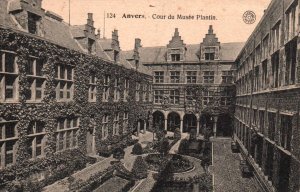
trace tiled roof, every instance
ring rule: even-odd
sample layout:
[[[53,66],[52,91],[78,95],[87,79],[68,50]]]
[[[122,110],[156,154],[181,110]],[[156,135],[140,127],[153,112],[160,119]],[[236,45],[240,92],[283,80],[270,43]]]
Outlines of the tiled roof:
[[[76,41],[76,38],[85,38],[85,25],[78,25],[72,26],[62,21],[60,16],[52,12],[48,12],[56,17],[50,17],[49,15],[43,16],[43,31],[44,35],[43,38],[51,42],[66,48],[82,52],[85,52],[78,41]],[[26,32],[18,23],[13,16],[8,13],[7,10],[13,11],[18,10],[23,10],[20,4],[20,0],[12,0],[10,4],[8,0],[0,0],[0,25],[14,29],[24,31]],[[108,61],[113,61],[113,54],[111,45],[113,41],[110,39],[97,39],[95,44],[96,56]],[[120,62],[117,64],[129,69],[135,69],[135,67],[126,59],[121,50],[120,57]],[[144,70],[142,67],[137,70],[142,73],[149,74],[148,70]]]
[[[85,26],[86,25],[76,25],[74,26],[70,26],[71,31],[74,38],[84,38],[85,36],[84,32]]]
[[[96,54],[100,57],[106,60],[113,61],[113,51],[111,46],[112,40],[113,39],[98,39],[96,45]],[[128,60],[127,53],[127,52],[120,51],[119,58],[120,63],[119,61],[117,64],[126,68],[131,69],[136,69],[135,65],[132,61]],[[138,67],[138,71],[145,74],[151,75],[151,73],[148,69],[148,68],[142,65],[141,65]],[[131,56],[132,58],[132,55]]]
[[[143,63],[164,63],[166,62],[166,58],[167,47],[165,46],[159,46],[157,47],[145,47],[139,48],[139,52],[141,61]],[[220,55],[220,60],[223,61],[235,61],[236,58],[239,52],[242,48],[244,44],[244,43],[239,42],[235,42],[233,43],[225,43],[221,44]],[[188,44],[187,46],[186,44],[185,62],[199,62],[199,58],[200,44]],[[133,53],[133,51],[126,51],[126,58],[130,58]]]
[[[45,34],[44,38],[53,41],[59,45],[63,46],[64,47],[79,51],[83,51],[82,50],[77,42],[76,42],[71,33],[70,26],[67,24],[63,22],[60,22],[48,17],[45,17],[44,22],[44,26]]]
[[[19,29],[16,23],[15,24],[13,20],[7,12],[7,8],[8,2],[6,1],[0,0],[0,15],[1,13],[0,20],[0,24],[5,26],[17,29],[21,30],[20,29],[20,27]],[[13,6],[16,8],[18,6],[14,4]]]

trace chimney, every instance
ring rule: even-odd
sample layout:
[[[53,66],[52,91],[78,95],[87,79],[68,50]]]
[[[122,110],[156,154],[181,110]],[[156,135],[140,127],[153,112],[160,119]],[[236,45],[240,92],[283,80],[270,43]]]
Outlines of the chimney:
[[[93,20],[93,13],[88,13],[88,18],[89,20]]]
[[[140,47],[141,47],[141,39],[139,38],[135,38],[135,44],[134,48],[137,49]]]
[[[174,36],[179,36],[179,33],[178,28],[175,28]]]
[[[96,38],[99,39],[100,39],[100,29],[97,30]]]
[[[88,13],[87,25],[92,26],[94,26],[93,15],[93,13]]]
[[[112,41],[118,41],[118,30],[114,29],[114,31],[112,31]]]
[[[210,25],[209,26],[208,34],[213,34],[213,27],[214,26]]]

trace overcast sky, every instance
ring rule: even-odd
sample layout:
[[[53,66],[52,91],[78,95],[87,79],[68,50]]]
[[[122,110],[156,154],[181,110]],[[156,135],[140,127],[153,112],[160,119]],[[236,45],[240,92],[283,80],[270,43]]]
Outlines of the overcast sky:
[[[179,28],[179,32],[186,44],[196,44],[201,42],[208,29],[208,25],[213,25],[215,32],[221,43],[232,42],[245,42],[263,15],[263,11],[268,7],[270,0],[167,0],[75,0],[70,0],[71,4],[71,25],[81,25],[86,23],[87,15],[89,12],[94,14],[95,27],[100,28],[102,37],[104,30],[104,12],[109,13],[115,13],[116,18],[105,18],[105,36],[111,39],[111,31],[115,29],[119,30],[119,38],[122,51],[123,50],[133,49],[135,38],[141,38],[143,47],[156,46],[166,46],[174,33],[174,28]],[[65,22],[69,22],[69,0],[43,0],[43,8],[54,12],[62,16]],[[163,15],[174,15],[175,17],[179,14],[184,15],[211,15],[215,16],[217,20],[190,20],[170,20],[166,19],[162,20],[152,18],[152,14]],[[244,12],[251,9],[256,15],[256,22],[253,24],[245,24],[242,17]],[[125,14],[138,14],[145,15],[146,18],[136,19],[126,19],[121,17]]]

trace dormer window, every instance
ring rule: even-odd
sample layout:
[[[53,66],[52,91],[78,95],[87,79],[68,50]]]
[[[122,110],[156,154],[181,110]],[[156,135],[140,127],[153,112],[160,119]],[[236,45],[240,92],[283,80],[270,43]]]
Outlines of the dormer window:
[[[114,51],[114,62],[118,62],[118,60],[119,52],[115,50]]]
[[[180,54],[171,54],[171,61],[180,61]]]
[[[215,60],[215,47],[208,47],[206,48],[205,49],[205,60]]]
[[[28,12],[28,32],[32,34],[37,34],[38,32],[38,23],[41,17],[32,13]]]
[[[93,50],[93,46],[95,41],[92,39],[88,38],[88,53],[91,54]]]

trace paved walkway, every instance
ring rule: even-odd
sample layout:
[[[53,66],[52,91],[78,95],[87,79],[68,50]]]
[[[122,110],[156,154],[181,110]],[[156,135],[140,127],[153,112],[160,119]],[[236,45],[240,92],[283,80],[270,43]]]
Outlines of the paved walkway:
[[[80,179],[84,181],[91,177],[93,175],[108,168],[111,165],[110,162],[115,159],[111,156],[112,157],[105,158],[104,160],[97,162],[86,168],[77,172],[72,175],[75,179],[75,180],[79,180]],[[43,189],[43,191],[48,192],[64,192],[68,191],[68,187],[69,183],[66,178],[63,179],[58,181],[51,185],[47,186]],[[145,145],[146,141],[152,141],[154,135],[150,132],[146,132],[145,134],[140,134],[139,137],[139,142]],[[130,146],[125,149],[125,155],[123,161],[126,165],[129,161],[131,165],[133,159],[132,157],[133,155],[131,154],[133,146]]]
[[[180,143],[180,139],[176,144],[175,143],[169,151],[170,154],[175,154],[179,151],[178,150]],[[188,134],[186,133],[182,133],[181,136],[181,140],[187,138],[188,136]]]
[[[258,183],[255,179],[255,177],[245,178],[241,177],[241,171],[239,167],[240,157],[238,153],[231,153],[231,138],[227,139],[228,138],[215,138],[217,139],[212,139],[213,143],[213,164],[210,169],[214,176],[214,191],[217,192],[242,192],[240,191],[247,192],[258,192],[262,191]]]

